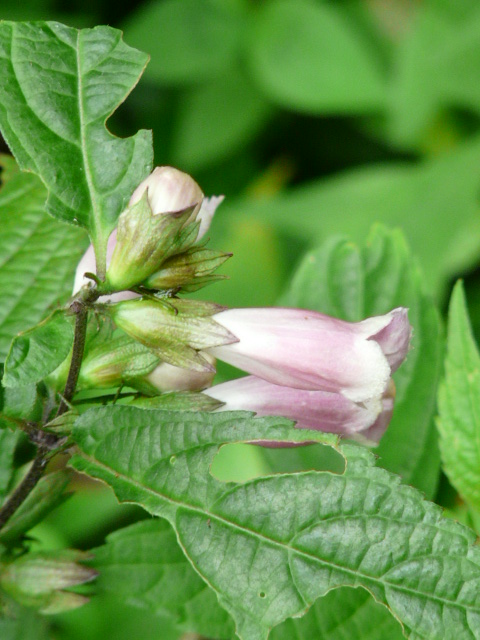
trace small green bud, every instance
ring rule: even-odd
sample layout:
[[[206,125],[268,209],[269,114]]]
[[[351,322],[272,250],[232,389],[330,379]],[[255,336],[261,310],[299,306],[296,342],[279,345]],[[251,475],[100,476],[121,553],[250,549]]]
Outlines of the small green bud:
[[[150,276],[144,283],[147,288],[154,289],[172,289],[181,288],[185,291],[194,291],[215,281],[226,277],[221,275],[213,275],[214,271],[224,263],[233,254],[209,250],[202,247],[193,247],[186,252],[173,256],[164,262],[160,270]]]
[[[78,388],[114,387],[150,373],[159,363],[159,359],[151,350],[127,335],[118,335],[112,339],[97,345],[88,352],[82,363],[78,383]]]
[[[214,320],[212,316],[224,308],[212,303],[190,300],[169,299],[168,300],[153,299],[127,300],[113,305],[105,305],[105,312],[109,314],[117,326],[130,336],[153,351],[163,361],[178,367],[205,372],[214,372],[216,368],[202,355],[201,350],[238,341],[236,337]]]
[[[47,552],[31,553],[24,555],[10,563],[0,567],[0,586],[3,591],[25,606],[34,607],[43,613],[52,614],[78,607],[88,601],[85,597],[78,594],[62,591],[64,589],[91,581],[99,574],[93,569],[77,562],[89,559],[88,555],[79,551],[62,551],[60,552]]]
[[[185,250],[194,243],[198,234],[199,223],[194,220],[189,222],[196,207],[195,203],[181,211],[169,212],[153,215],[146,191],[140,201],[129,208],[120,215],[117,228],[116,242],[111,261],[106,274],[106,289],[121,290],[129,289],[141,283],[149,276],[156,271],[169,256]]]

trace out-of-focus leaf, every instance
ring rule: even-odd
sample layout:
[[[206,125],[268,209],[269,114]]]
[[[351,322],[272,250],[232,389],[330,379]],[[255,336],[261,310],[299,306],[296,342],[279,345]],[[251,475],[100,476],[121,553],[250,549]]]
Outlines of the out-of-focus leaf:
[[[366,44],[333,4],[308,0],[269,0],[258,7],[252,31],[249,35],[248,48],[250,67],[258,82],[259,87],[276,103],[285,107],[314,114],[337,113],[363,113],[382,109],[385,101],[385,89],[378,62]]]
[[[50,640],[50,635],[48,632],[48,624],[44,617],[40,616],[35,612],[26,608],[21,608],[15,606],[14,617],[10,618],[0,617],[0,637],[3,640]]]
[[[0,544],[9,544],[18,539],[25,533],[31,529],[55,508],[65,500],[65,490],[69,483],[70,479],[69,474],[64,471],[50,473],[42,478],[23,503],[5,525],[0,532]]]
[[[289,190],[274,197],[255,201],[245,198],[235,201],[226,201],[222,206],[224,216],[233,218],[246,212],[258,221],[281,232],[315,245],[331,234],[348,234],[355,241],[362,242],[375,222],[381,222],[392,227],[401,227],[414,254],[422,266],[426,289],[440,295],[451,277],[476,263],[479,251],[480,219],[478,196],[480,185],[480,138],[477,137],[453,152],[434,160],[410,166],[396,163],[386,166],[379,166],[351,170],[342,174]],[[212,226],[212,239],[216,230]]]
[[[56,304],[71,290],[75,267],[87,243],[86,234],[75,227],[58,222],[44,212],[46,190],[38,178],[32,174],[15,171],[11,160],[8,160],[8,180],[0,192],[0,359],[5,357],[13,337],[41,320],[49,309]]]
[[[453,3],[448,7],[438,2],[426,2],[419,5],[413,27],[396,49],[396,57],[390,103],[390,133],[394,140],[410,146],[420,142],[432,120],[445,106],[464,107],[480,113],[480,88],[477,80],[480,63],[480,9],[477,3]]]
[[[126,97],[136,83],[147,62],[147,56],[125,45],[121,38],[121,32],[107,27],[78,30],[52,22],[19,23],[1,22],[0,28],[0,128],[21,168],[38,174],[48,190],[47,209],[54,217],[88,228],[97,250],[99,261],[105,260],[106,243],[118,217],[135,188],[150,170],[152,158],[151,132],[143,131],[128,139],[115,138],[105,127],[105,121]]]
[[[192,172],[201,170],[209,165],[222,160],[250,142],[265,123],[272,109],[251,82],[239,71],[233,68],[225,74],[197,88],[191,89],[182,99],[177,119],[172,151],[175,165],[184,167]]]
[[[243,29],[245,3],[241,0],[155,0],[142,6],[123,26],[127,40],[138,47],[149,52],[151,56],[151,61],[145,77],[153,79],[162,84],[173,84],[194,83],[214,76],[226,69],[236,55]]]
[[[182,628],[213,638],[224,638],[229,640],[234,636],[233,622],[224,609],[220,608],[215,594],[192,569],[179,546],[174,531],[165,520],[155,519],[139,523],[111,534],[104,546],[94,550],[95,558],[93,565],[99,572],[98,590],[110,592],[121,602],[147,609],[155,613],[173,617]]]
[[[437,389],[443,352],[443,342],[440,330],[439,315],[432,302],[423,292],[422,277],[410,253],[400,232],[375,227],[363,249],[344,239],[331,239],[322,248],[307,255],[300,266],[288,291],[281,300],[281,304],[315,310],[351,321],[358,321],[371,316],[384,314],[400,306],[409,308],[409,320],[413,328],[412,348],[403,364],[394,376],[397,391],[393,418],[376,452],[380,459],[379,464],[392,471],[401,475],[404,481],[422,490],[430,499],[434,496],[438,482],[440,463],[434,422]]]
[[[67,318],[64,311],[58,310],[40,324],[16,336],[13,341],[5,363],[5,371],[2,383],[7,387],[23,386],[38,382],[58,367],[67,357],[73,344],[74,332],[71,320]]]
[[[287,420],[272,418],[254,418],[246,412],[227,412],[215,414],[158,412],[126,407],[106,407],[85,412],[78,420],[74,432],[81,453],[70,462],[78,470],[110,483],[120,500],[140,503],[152,514],[166,518],[176,530],[178,542],[197,571],[217,594],[220,603],[235,620],[237,633],[242,640],[266,640],[270,629],[289,617],[303,614],[316,599],[339,586],[364,586],[399,618],[411,637],[442,638],[475,637],[480,627],[480,553],[474,532],[442,516],[439,506],[425,502],[419,491],[401,484],[398,477],[376,466],[374,456],[363,447],[344,445],[338,448],[347,461],[345,473],[316,472],[276,475],[240,484],[218,482],[208,472],[214,456],[223,443],[261,440],[335,442],[327,433],[291,429]]]
[[[446,373],[439,394],[439,413],[438,426],[440,434],[440,446],[445,472],[454,486],[467,501],[476,509],[480,509],[480,356],[471,329],[462,284],[458,283],[453,291],[449,312],[448,335],[447,345],[448,349],[445,365]]]
[[[17,444],[21,434],[18,430],[13,432],[7,429],[2,429],[0,432],[0,504],[3,502],[10,488],[10,484],[12,480],[14,471],[14,455]]]

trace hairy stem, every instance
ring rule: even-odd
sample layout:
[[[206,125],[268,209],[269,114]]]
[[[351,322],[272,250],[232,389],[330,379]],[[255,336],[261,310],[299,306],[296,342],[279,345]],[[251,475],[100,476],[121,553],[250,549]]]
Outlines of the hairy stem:
[[[60,439],[44,431],[36,430],[35,440],[39,445],[34,459],[29,471],[8,499],[0,509],[0,531],[24,501],[40,480],[49,460],[52,456],[55,448]],[[70,311],[75,314],[75,328],[72,358],[63,395],[57,413],[57,417],[63,415],[69,408],[69,404],[73,397],[77,382],[82,362],[85,344],[88,314],[88,307],[82,299],[75,299],[70,306]]]

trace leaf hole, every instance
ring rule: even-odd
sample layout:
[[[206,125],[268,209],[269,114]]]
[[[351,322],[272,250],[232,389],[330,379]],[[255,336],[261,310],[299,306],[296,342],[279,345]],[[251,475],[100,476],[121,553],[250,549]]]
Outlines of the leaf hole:
[[[266,597],[266,593],[262,591],[260,592],[258,593],[260,594],[258,594],[260,598],[264,599]]]
[[[169,460],[170,464],[170,465],[174,466],[177,460],[177,459],[175,455],[172,455]]]

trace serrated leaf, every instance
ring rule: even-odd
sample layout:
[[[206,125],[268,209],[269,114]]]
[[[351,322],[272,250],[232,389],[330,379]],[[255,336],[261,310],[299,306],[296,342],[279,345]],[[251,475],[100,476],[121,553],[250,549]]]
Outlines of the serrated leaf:
[[[439,417],[437,422],[440,435],[440,447],[445,472],[454,486],[467,501],[476,509],[480,508],[480,356],[471,329],[462,283],[458,281],[452,294],[449,311],[447,353],[445,364],[445,377],[439,390]]]
[[[437,387],[440,373],[443,343],[438,312],[430,299],[424,294],[422,277],[401,233],[376,226],[362,248],[342,238],[330,239],[321,248],[306,255],[297,272],[288,291],[281,299],[281,304],[315,310],[351,321],[358,321],[371,316],[384,314],[396,307],[403,306],[409,308],[409,320],[413,328],[412,347],[406,360],[394,376],[397,391],[393,418],[377,450],[380,465],[402,476],[405,482],[413,484],[432,498],[436,490],[440,467],[434,421]]]
[[[71,226],[59,223],[44,212],[46,191],[39,179],[34,175],[13,170],[12,160],[8,160],[10,180],[0,189],[0,290],[0,358],[5,358],[12,339],[19,332],[27,329],[42,319],[50,308],[71,291],[75,267],[88,242],[85,233]]]
[[[7,387],[22,386],[38,382],[58,367],[67,357],[73,344],[74,332],[71,320],[67,318],[64,311],[58,309],[40,324],[27,331],[20,334],[14,338],[5,363],[5,370],[2,383]]]
[[[147,62],[147,56],[123,44],[120,31],[107,27],[78,30],[52,22],[18,23],[3,21],[0,25],[0,129],[23,170],[28,170],[40,176],[48,191],[47,210],[54,216],[65,221],[78,224],[88,229],[96,247],[100,268],[104,268],[106,243],[118,217],[135,188],[150,170],[152,158],[151,133],[142,130],[130,138],[118,139],[105,129],[105,121],[126,97],[137,82]]]
[[[313,2],[309,0],[271,0],[258,7],[247,47],[251,69],[261,89],[273,100],[282,106],[313,114],[340,113],[363,113],[382,109],[385,99],[385,89],[379,63],[372,54],[367,45],[343,17],[334,4]]]
[[[301,615],[317,599],[338,586],[364,586],[400,619],[411,638],[439,639],[480,638],[480,549],[475,546],[475,533],[443,517],[439,506],[425,502],[417,490],[400,484],[399,478],[374,465],[374,456],[363,447],[343,445],[340,450],[348,462],[344,475],[313,471],[259,478],[243,484],[221,483],[209,474],[210,465],[221,444],[254,440],[275,440],[334,442],[329,435],[292,429],[288,420],[269,418],[254,419],[245,412],[211,414],[149,411],[133,408],[107,407],[89,411],[79,418],[74,433],[83,454],[72,459],[72,467],[111,484],[120,500],[139,503],[151,513],[166,518],[176,530],[179,543],[196,570],[217,594],[220,603],[235,619],[237,633],[242,640],[266,640],[271,628],[291,616]]]
[[[193,570],[179,546],[174,531],[166,521],[158,519],[138,523],[114,533],[108,537],[105,545],[93,551],[95,558],[92,564],[99,572],[97,587],[99,591],[111,592],[120,602],[150,610],[156,614],[174,617],[183,629],[214,638],[230,640],[234,636],[233,622],[225,611],[218,604],[216,596]]]
[[[104,546],[93,550],[95,558],[93,565],[99,572],[96,590],[110,592],[118,602],[150,610],[156,614],[174,616],[180,628],[210,638],[230,640],[234,635],[233,624],[227,613],[220,607],[214,593],[194,571],[178,545],[173,529],[161,518],[135,524],[109,535]],[[342,588],[334,590],[315,603],[304,617],[291,619],[272,630],[271,640],[311,640],[321,637],[330,640],[344,640],[351,638],[367,640],[400,640],[403,636],[400,625],[385,608],[375,603],[367,591]]]
[[[370,594],[362,589],[340,588],[330,592],[321,599],[316,601],[304,617],[290,619],[274,629],[270,636],[271,640],[312,640],[316,639],[337,640],[401,640],[405,638],[400,625],[389,612],[386,608],[375,602]]]

